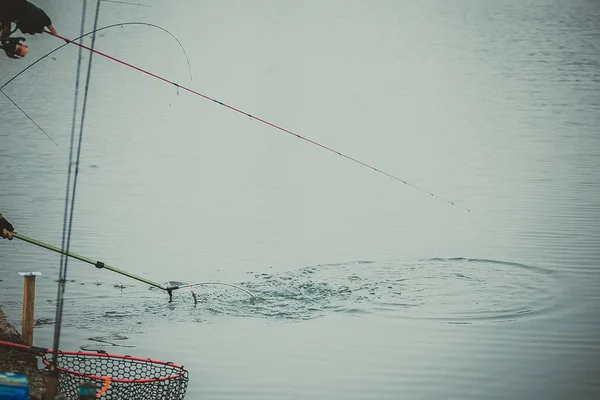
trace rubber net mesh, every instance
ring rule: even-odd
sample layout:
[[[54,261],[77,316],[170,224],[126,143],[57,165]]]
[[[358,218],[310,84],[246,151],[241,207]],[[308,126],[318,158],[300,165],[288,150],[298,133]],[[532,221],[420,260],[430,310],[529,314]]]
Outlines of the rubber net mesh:
[[[110,388],[99,398],[109,400],[150,400],[167,399],[171,400],[184,399],[188,383],[188,372],[181,366],[148,359],[142,359],[125,356],[118,356],[101,353],[59,353],[57,361],[59,372],[59,392],[65,395],[68,400],[79,400],[79,385],[82,380],[97,384],[98,392],[104,385],[106,375],[111,377]],[[47,354],[43,360],[46,365],[50,365],[52,361],[52,354]]]

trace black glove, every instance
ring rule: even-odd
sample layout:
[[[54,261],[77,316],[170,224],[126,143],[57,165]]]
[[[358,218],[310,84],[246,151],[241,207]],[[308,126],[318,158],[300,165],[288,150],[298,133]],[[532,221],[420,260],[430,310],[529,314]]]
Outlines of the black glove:
[[[52,25],[51,19],[48,16],[44,11],[33,4],[26,1],[21,5],[19,15],[16,16],[17,23],[17,27],[23,34],[29,34],[42,33],[45,27]]]
[[[1,232],[4,228],[5,229],[10,232],[14,231],[14,228],[12,224],[3,217],[1,213],[0,214],[0,230]]]

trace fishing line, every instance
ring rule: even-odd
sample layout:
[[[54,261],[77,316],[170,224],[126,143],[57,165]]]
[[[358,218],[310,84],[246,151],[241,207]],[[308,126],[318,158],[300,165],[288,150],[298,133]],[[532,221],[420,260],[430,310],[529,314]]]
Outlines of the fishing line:
[[[143,22],[126,22],[124,23],[118,23],[105,26],[80,35],[80,36],[72,40],[78,40],[95,33],[108,29],[116,27],[121,27],[131,25],[142,25],[159,29],[170,35],[178,44],[182,50],[186,59],[190,76],[190,80],[193,80],[192,77],[191,65],[186,51],[182,44],[176,36],[165,28],[155,24]],[[69,42],[66,43],[50,51],[26,67],[10,79],[0,87],[1,90],[6,86],[36,64],[52,54],[68,45]]]
[[[191,81],[192,77],[191,67],[187,53],[179,39],[166,29],[155,24],[142,22],[127,22],[122,23],[114,24],[102,27],[80,35],[74,40],[78,40],[82,38],[103,30],[119,26],[122,27],[128,25],[143,25],[159,29],[167,33],[176,41],[183,52],[187,63]],[[47,136],[58,146],[57,142],[45,131],[19,106],[3,91],[5,87],[25,72],[42,60],[59,50],[68,45],[66,42],[65,44],[61,45],[42,56],[26,67],[11,78],[0,87],[0,91],[32,122]]]
[[[18,109],[41,131],[58,147],[58,143],[43,129],[21,108],[18,104],[1,89],[0,90],[0,91],[7,99],[11,101],[14,106]]]
[[[78,174],[84,123],[89,87],[93,54],[89,57],[81,119],[73,185],[70,208],[69,207],[69,193],[73,163],[72,163],[77,112],[78,95],[81,70],[82,52],[80,51],[78,55],[76,84],[75,91],[71,134],[71,138],[69,160],[67,182],[67,191],[65,199],[65,210],[63,222],[63,227],[62,242],[64,248],[66,243],[66,249],[69,250],[70,246]],[[55,355],[58,354],[64,302],[64,295],[66,284],[68,265],[68,257],[61,253],[56,310],[55,327],[53,349]],[[57,356],[53,356],[50,371],[52,377],[58,379]],[[82,17],[80,32],[84,33],[87,0],[83,0]],[[96,29],[99,15],[100,1],[97,2],[94,24],[94,29]],[[95,42],[95,35],[92,40],[91,48],[93,49]],[[68,213],[68,226],[67,225],[67,215]]]
[[[401,178],[377,168],[346,154],[308,138],[300,135],[292,131],[253,115],[242,110],[182,85],[154,73],[117,58],[65,37],[57,34],[56,37],[63,40],[67,43],[70,43],[102,56],[116,62],[157,79],[175,86],[177,90],[181,89],[198,96],[216,103],[229,109],[265,124],[285,133],[289,134],[349,160],[395,180],[427,194],[451,205],[454,206],[455,202],[433,193],[417,185],[411,183]],[[468,208],[460,207],[468,212],[472,212]],[[44,32],[50,34],[49,30]]]
[[[130,2],[113,0],[100,0],[102,1],[111,3],[115,3],[131,5],[147,7],[151,8],[153,6],[147,4]]]

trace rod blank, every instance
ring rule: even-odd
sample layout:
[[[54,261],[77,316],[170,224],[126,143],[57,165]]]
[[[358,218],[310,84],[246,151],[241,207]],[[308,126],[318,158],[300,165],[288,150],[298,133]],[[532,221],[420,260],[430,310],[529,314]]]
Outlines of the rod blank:
[[[161,289],[165,290],[168,289],[159,283],[152,281],[134,274],[109,265],[102,262],[91,259],[73,252],[68,251],[26,236],[25,235],[13,232],[12,235],[16,238],[46,249],[74,258],[102,269],[107,269],[117,273],[150,285]]]

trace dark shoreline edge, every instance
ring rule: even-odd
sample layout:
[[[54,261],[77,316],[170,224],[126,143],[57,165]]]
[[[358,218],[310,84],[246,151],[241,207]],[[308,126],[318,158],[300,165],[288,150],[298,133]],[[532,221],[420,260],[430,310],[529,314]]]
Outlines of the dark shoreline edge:
[[[29,380],[30,394],[31,400],[42,400],[45,389],[47,372],[45,370],[38,367],[38,360],[36,356],[20,351],[7,349],[0,346],[0,372],[13,372],[27,376]],[[0,306],[0,341],[23,344],[23,340],[20,334],[14,326],[7,320],[6,316]]]

